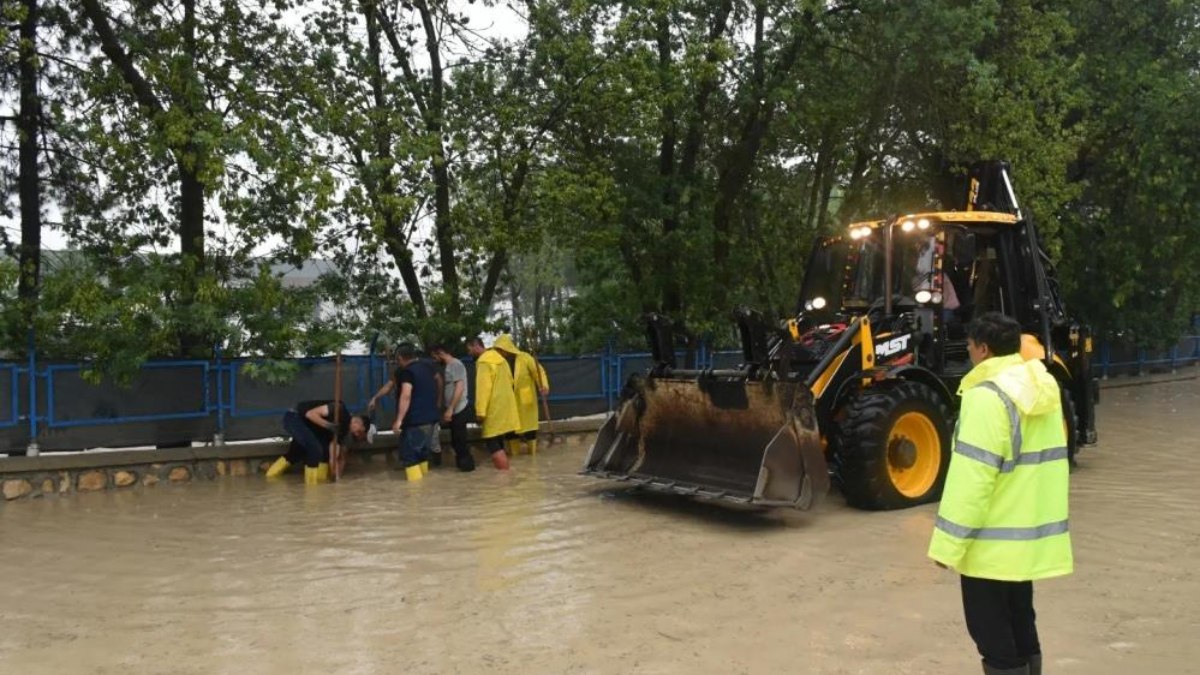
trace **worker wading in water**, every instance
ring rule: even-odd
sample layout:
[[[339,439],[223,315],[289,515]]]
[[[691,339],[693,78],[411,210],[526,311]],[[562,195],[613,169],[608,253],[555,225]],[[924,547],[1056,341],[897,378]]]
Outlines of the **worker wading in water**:
[[[549,391],[548,379],[544,369],[537,362],[532,355],[518,348],[509,334],[501,334],[495,341],[494,348],[501,351],[513,374],[513,384],[519,420],[518,430],[506,438],[505,446],[510,455],[519,455],[523,450],[535,455],[537,450],[537,434],[539,427],[538,395],[548,395]]]
[[[468,343],[468,350],[476,360],[476,390],[475,394],[476,418],[479,424],[486,451],[490,454],[495,468],[508,471],[509,464],[505,449],[505,439],[519,430],[520,423],[513,383],[513,371],[504,354],[496,349],[484,349],[482,341],[478,338],[472,338]]]
[[[415,347],[410,344],[402,344],[397,349],[398,366],[394,373],[394,380],[397,384],[398,408],[392,431],[398,435],[400,460],[409,481],[420,480],[429,470],[429,462],[432,444],[437,441],[439,413],[437,407],[439,388],[434,366],[430,361],[418,358]]]
[[[305,484],[314,484],[328,480],[330,471],[328,463],[331,447],[335,443],[343,444],[348,437],[360,442],[374,440],[375,428],[367,415],[351,415],[342,401],[337,403],[338,426],[334,425],[334,400],[312,400],[301,402],[284,414],[282,421],[283,428],[291,437],[288,453],[276,459],[267,472],[268,479],[280,476],[293,465],[304,462]]]

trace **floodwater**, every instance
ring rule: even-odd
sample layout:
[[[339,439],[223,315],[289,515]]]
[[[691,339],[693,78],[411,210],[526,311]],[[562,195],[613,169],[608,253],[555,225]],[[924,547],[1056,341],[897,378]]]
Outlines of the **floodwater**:
[[[888,513],[854,512],[835,494],[813,513],[757,512],[650,494],[575,475],[586,447],[570,444],[547,447],[538,458],[519,457],[508,476],[484,466],[472,475],[444,469],[413,485],[384,470],[352,472],[342,484],[304,488],[298,476],[277,485],[252,478],[13,502],[0,509],[0,673],[661,673],[959,674],[980,671],[960,616],[957,579],[924,559],[935,507]],[[1078,573],[1037,585],[1036,599],[1048,674],[1200,674],[1200,444],[1200,380],[1104,391],[1100,445],[1086,450],[1072,479],[1072,522]]]

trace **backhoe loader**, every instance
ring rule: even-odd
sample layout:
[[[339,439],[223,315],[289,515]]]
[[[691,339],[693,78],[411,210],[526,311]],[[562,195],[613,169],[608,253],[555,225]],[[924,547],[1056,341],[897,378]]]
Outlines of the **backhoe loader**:
[[[661,314],[645,318],[654,367],[627,380],[616,411],[606,420],[585,460],[584,474],[685,495],[759,505],[811,508],[836,484],[851,505],[869,510],[905,508],[939,499],[948,466],[959,401],[957,385],[971,367],[966,345],[966,325],[985,311],[1001,311],[1023,325],[1022,355],[1042,360],[1059,381],[1072,461],[1079,445],[1094,443],[1098,387],[1091,370],[1091,329],[1066,315],[1049,260],[1039,243],[1032,217],[1019,207],[1007,162],[989,160],[970,167],[963,210],[909,214],[850,224],[843,233],[819,241],[810,255],[795,315],[776,324],[751,308],[733,312],[742,343],[742,364],[725,370],[678,367],[682,328]]]

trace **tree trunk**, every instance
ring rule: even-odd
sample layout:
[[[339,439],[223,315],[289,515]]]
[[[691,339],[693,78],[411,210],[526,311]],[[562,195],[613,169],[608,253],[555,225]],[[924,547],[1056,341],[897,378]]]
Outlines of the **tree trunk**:
[[[428,2],[421,0],[414,3],[420,12],[430,64],[431,88],[427,121],[427,130],[435,142],[432,163],[435,188],[435,234],[444,289],[449,299],[448,312],[451,319],[460,318],[461,312],[453,226],[450,210],[450,177],[443,137],[444,107],[444,74],[440,56],[440,40]]]
[[[374,112],[372,123],[375,163],[387,163],[380,171],[384,174],[378,179],[371,178],[372,167],[364,167],[365,182],[372,191],[390,197],[395,196],[398,191],[397,182],[393,174],[394,161],[388,124],[390,110],[384,90],[384,76],[382,66],[380,38],[375,2],[366,2],[363,7],[366,22]],[[428,312],[402,220],[394,207],[391,199],[383,199],[373,196],[372,201],[385,223],[384,242],[398,269],[407,293],[420,318],[427,318]]]
[[[18,120],[19,139],[19,196],[21,220],[21,243],[19,251],[19,275],[18,292],[22,322],[27,329],[32,327],[39,292],[41,252],[41,214],[39,160],[39,137],[41,118],[41,104],[38,92],[38,80],[36,47],[38,9],[37,0],[23,0],[25,15],[20,24],[19,67],[20,108]]]
[[[662,109],[661,124],[662,132],[659,157],[659,175],[662,187],[662,241],[658,248],[657,277],[662,283],[662,311],[667,314],[677,314],[683,309],[679,281],[674,267],[678,254],[674,237],[679,225],[675,179],[676,113],[674,105],[670,101],[670,73],[672,58],[669,9],[664,9],[657,20],[656,35],[660,84],[666,99]]]

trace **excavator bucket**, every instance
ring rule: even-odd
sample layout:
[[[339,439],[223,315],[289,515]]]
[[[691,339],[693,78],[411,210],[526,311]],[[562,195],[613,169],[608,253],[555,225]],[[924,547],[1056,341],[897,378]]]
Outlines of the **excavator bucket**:
[[[654,490],[751,504],[809,509],[829,490],[828,470],[819,436],[812,396],[803,383],[749,381],[744,377],[721,377],[705,370],[694,377],[667,376],[631,379],[621,406],[604,424],[588,454],[582,474],[624,481]]]

